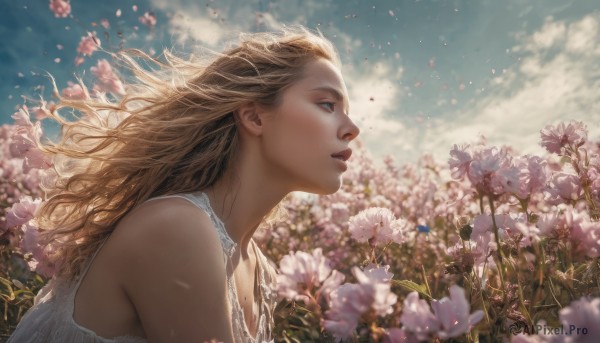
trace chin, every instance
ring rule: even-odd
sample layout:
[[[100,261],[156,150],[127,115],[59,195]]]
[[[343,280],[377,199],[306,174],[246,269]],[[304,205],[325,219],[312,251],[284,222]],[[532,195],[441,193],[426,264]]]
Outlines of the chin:
[[[297,188],[293,190],[318,195],[330,195],[336,193],[341,187],[343,183],[342,178],[340,174],[334,175],[333,173],[326,178],[325,179],[322,173],[318,179],[314,178],[305,178],[301,181],[296,184]]]
[[[330,195],[335,193],[340,189],[342,184],[341,179],[338,178],[338,179],[328,185],[323,185],[319,187],[311,188],[310,192],[309,190],[305,191],[305,192],[312,193],[318,195]]]

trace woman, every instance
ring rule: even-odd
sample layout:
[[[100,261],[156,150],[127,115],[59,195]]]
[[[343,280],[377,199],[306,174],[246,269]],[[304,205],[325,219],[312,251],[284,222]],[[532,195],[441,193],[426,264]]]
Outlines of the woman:
[[[49,239],[60,241],[58,274],[38,295],[34,304],[8,342],[201,342],[213,339],[225,342],[270,342],[276,293],[272,292],[274,270],[251,238],[261,223],[276,218],[281,201],[293,190],[327,195],[337,191],[351,151],[347,146],[360,132],[348,115],[347,91],[341,75],[339,58],[331,42],[301,27],[277,32],[242,35],[241,43],[203,66],[200,62],[185,61],[165,51],[166,63],[157,62],[162,69],[149,71],[141,67],[134,56],[148,62],[152,59],[135,49],[116,55],[140,81],[128,86],[128,92],[118,104],[101,97],[74,101],[60,97],[59,107],[79,109],[85,116],[76,122],[66,122],[56,112],[52,116],[64,125],[60,143],[39,147],[55,156],[56,177],[47,189],[48,199],[37,214],[37,220]]]

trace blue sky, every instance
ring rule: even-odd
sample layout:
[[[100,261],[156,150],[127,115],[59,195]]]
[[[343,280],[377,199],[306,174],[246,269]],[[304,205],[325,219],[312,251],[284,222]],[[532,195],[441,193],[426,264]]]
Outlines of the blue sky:
[[[60,89],[76,75],[89,75],[89,67],[106,54],[96,53],[78,68],[73,64],[79,39],[89,31],[96,31],[105,49],[117,49],[122,38],[126,47],[153,48],[157,51],[174,45],[179,51],[192,52],[202,46],[218,49],[240,32],[277,29],[282,24],[300,24],[319,29],[335,43],[342,57],[344,75],[349,91],[352,116],[362,129],[361,139],[376,158],[390,153],[399,162],[415,161],[423,152],[430,152],[444,161],[453,143],[471,142],[484,135],[490,144],[511,144],[523,153],[540,152],[539,131],[544,125],[564,120],[582,120],[587,124],[591,138],[600,138],[600,1],[533,0],[477,1],[377,1],[347,0],[341,1],[265,0],[239,1],[225,0],[203,1],[191,0],[97,1],[71,0],[73,17],[56,19],[44,0],[0,0],[0,100],[0,124],[12,122],[10,116],[22,101],[21,95],[34,96],[41,92],[49,99],[49,81],[38,74],[48,71],[54,75]],[[146,11],[153,11],[159,20],[152,32],[136,20]],[[94,24],[104,18],[111,23],[110,31]],[[121,18],[114,15],[121,8]],[[47,132],[57,129],[48,125]]]

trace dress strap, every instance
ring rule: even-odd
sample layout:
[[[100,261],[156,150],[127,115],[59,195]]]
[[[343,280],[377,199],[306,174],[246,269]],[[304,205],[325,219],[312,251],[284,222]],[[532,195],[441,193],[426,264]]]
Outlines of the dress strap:
[[[259,286],[260,322],[259,327],[264,328],[263,335],[264,335],[263,339],[267,341],[272,341],[273,325],[273,313],[275,308],[276,302],[273,286],[273,276],[270,270],[269,262],[266,257],[253,239],[252,242],[255,254],[257,258],[257,269],[256,274]]]
[[[227,232],[224,224],[220,218],[215,214],[210,204],[210,201],[206,193],[202,192],[199,196],[192,194],[188,194],[198,200],[200,203],[205,206],[204,208],[208,213],[211,218],[215,224],[216,228],[221,239],[222,244],[225,251],[230,261],[237,247],[237,243],[234,242]]]
[[[103,239],[96,250],[86,262],[84,267],[79,275],[75,284],[75,292],[78,289],[83,279],[87,273],[92,264],[93,261],[104,245],[110,236],[107,236],[107,237]]]
[[[70,292],[66,293],[66,300],[67,312],[69,315],[70,320],[78,326],[78,324],[74,322],[73,317],[74,310],[75,304],[75,297],[83,280],[84,279],[94,260],[110,236],[106,236],[100,244],[96,250],[91,256],[85,263],[84,267],[81,272],[77,277],[73,287]],[[81,327],[82,328],[85,330],[85,328]]]
[[[225,228],[224,224],[218,216],[214,212],[210,204],[209,198],[204,192],[200,192],[200,194],[186,193],[167,195],[159,196],[148,199],[145,201],[149,201],[157,199],[173,197],[179,197],[189,201],[206,212],[213,223],[219,236],[224,251],[228,258],[231,259],[235,251],[237,244],[230,237]]]

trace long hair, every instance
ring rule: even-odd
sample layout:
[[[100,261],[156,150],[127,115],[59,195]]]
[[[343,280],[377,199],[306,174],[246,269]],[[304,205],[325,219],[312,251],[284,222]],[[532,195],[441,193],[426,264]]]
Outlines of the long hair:
[[[110,100],[102,94],[91,97],[83,82],[79,80],[87,96],[80,100],[60,96],[53,78],[52,82],[57,104],[49,117],[61,124],[61,134],[57,143],[38,143],[40,150],[53,156],[53,166],[49,177],[43,180],[41,186],[47,198],[35,216],[45,242],[60,242],[55,258],[58,267],[57,275],[76,276],[85,261],[114,229],[119,220],[137,205],[154,196],[198,191],[214,184],[232,164],[241,142],[232,112],[245,102],[254,101],[268,108],[276,107],[280,102],[282,92],[301,77],[304,66],[311,60],[324,58],[339,66],[339,57],[333,45],[320,33],[298,26],[285,28],[278,32],[241,34],[237,44],[214,56],[181,58],[167,50],[163,50],[164,62],[152,57],[137,49],[130,49],[112,54],[119,66],[130,72],[133,81],[127,83],[124,95],[118,100]],[[266,217],[267,222],[276,221],[284,211],[281,201]],[[62,108],[71,108],[76,120],[68,121],[57,112]],[[151,67],[143,68],[140,61]]]

